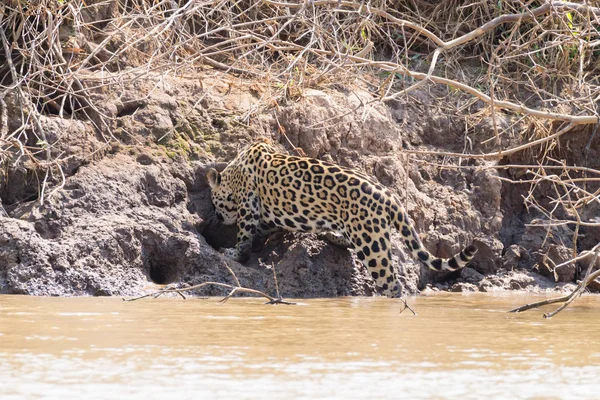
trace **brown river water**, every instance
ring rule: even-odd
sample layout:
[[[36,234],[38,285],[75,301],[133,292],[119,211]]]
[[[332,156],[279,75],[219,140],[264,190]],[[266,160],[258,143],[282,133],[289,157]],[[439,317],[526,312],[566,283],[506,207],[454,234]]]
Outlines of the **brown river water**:
[[[401,301],[382,298],[350,298],[303,300],[295,306],[267,306],[259,299],[237,298],[220,305],[216,299],[146,299],[124,303],[118,298],[41,298],[21,296],[0,296],[0,399],[251,399],[358,399],[367,398],[384,399],[455,398],[600,399],[600,296],[584,296],[554,318],[546,320],[539,309],[518,314],[506,314],[507,310],[542,297],[515,293],[499,294],[445,294],[410,298],[409,303],[419,315],[413,316],[408,310],[399,315]]]

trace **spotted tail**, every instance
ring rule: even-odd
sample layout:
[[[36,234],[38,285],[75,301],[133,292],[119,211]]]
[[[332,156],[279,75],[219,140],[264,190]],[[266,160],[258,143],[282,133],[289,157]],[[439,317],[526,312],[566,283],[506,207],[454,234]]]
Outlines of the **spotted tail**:
[[[434,256],[425,248],[406,213],[399,207],[394,223],[395,228],[401,233],[405,243],[415,258],[419,260],[428,267],[433,270],[439,271],[444,270],[455,271],[464,267],[472,260],[478,250],[476,246],[470,245],[465,248],[459,253],[448,259],[439,258]]]

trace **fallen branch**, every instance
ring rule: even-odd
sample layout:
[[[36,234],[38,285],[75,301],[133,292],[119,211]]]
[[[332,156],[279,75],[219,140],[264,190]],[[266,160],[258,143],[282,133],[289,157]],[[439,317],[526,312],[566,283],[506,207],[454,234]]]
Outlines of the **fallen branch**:
[[[532,303],[507,311],[511,313],[516,313],[539,307],[546,305],[558,303],[564,303],[558,308],[551,312],[544,314],[544,318],[550,318],[554,316],[564,309],[583,293],[586,287],[593,281],[600,276],[600,270],[598,270],[593,273],[591,271],[595,265],[599,255],[600,243],[598,243],[592,250],[583,252],[578,256],[568,261],[558,265],[554,268],[562,267],[587,257],[591,254],[592,255],[585,277],[579,282],[577,286],[570,294],[556,298],[544,300]]]
[[[235,294],[239,292],[252,294],[263,297],[269,300],[266,304],[280,304],[293,305],[297,303],[284,301],[279,294],[278,284],[275,276],[274,267],[272,268],[274,274],[277,293],[278,297],[273,297],[261,291],[254,289],[242,287],[236,275],[226,262],[222,263],[232,276],[236,284],[234,285],[218,282],[205,282],[192,286],[181,288],[172,288],[170,287],[164,288],[155,292],[129,299],[123,299],[123,301],[134,301],[149,297],[153,297],[156,298],[164,294],[171,293],[178,293],[183,299],[187,299],[183,294],[183,292],[202,288],[208,286],[215,286],[230,289],[230,292],[222,299],[218,302],[224,303]]]
[[[182,288],[165,288],[155,292],[136,297],[129,299],[123,299],[123,301],[134,301],[149,297],[153,297],[156,298],[167,293],[177,293],[185,299],[183,292],[202,288],[208,286],[216,286],[231,289],[231,291],[222,299],[218,302],[225,302],[236,293],[240,292],[254,294],[265,298],[269,300],[266,304],[285,304],[292,305],[297,303],[284,301],[280,298],[275,298],[261,291],[255,289],[247,288],[240,286],[236,286],[219,282],[204,282],[200,284]]]

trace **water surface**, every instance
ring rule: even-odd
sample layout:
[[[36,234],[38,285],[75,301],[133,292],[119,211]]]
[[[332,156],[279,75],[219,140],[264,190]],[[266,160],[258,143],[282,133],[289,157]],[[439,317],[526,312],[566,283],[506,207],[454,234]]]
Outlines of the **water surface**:
[[[567,398],[600,399],[600,296],[583,297],[553,319],[543,320],[541,310],[507,315],[506,310],[541,298],[529,295],[509,293],[500,295],[480,294],[448,294],[410,298],[409,303],[419,314],[415,317],[408,310],[399,315],[401,301],[382,298],[353,298],[304,300],[297,306],[265,306],[260,299],[233,299],[222,305],[215,299],[147,299],[126,303],[117,298],[41,298],[21,296],[0,296],[0,399],[103,399],[107,398],[150,399],[267,398],[271,399],[438,398],[480,399],[485,396],[496,398]]]

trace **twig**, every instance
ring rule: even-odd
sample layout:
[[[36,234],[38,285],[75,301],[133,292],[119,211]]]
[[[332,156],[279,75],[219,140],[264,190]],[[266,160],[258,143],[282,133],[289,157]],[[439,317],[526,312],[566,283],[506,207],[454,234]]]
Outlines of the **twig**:
[[[4,100],[5,94],[6,96],[6,91],[3,91],[0,95],[0,139],[5,140],[8,134],[8,120],[7,105]]]
[[[278,299],[281,299],[281,296],[278,288],[278,284],[277,277],[274,264],[272,263],[270,267],[273,273],[273,278],[275,283],[277,296]]]
[[[237,287],[241,287],[241,285],[236,275],[233,271],[229,266],[226,260],[222,262],[224,263],[223,264],[230,273],[232,276],[235,282]]]
[[[267,304],[294,304],[296,303],[291,303],[283,300],[283,299],[280,294],[278,286],[278,282],[274,264],[273,263],[269,266],[263,263],[263,261],[259,259],[259,264],[263,265],[266,269],[271,269],[273,273],[273,277],[275,285],[277,296],[278,297],[266,303]]]
[[[403,301],[403,305],[404,307],[399,311],[399,315],[400,314],[407,309],[415,316],[417,315],[415,311],[409,306],[406,299],[405,298],[401,298],[402,303]]]

